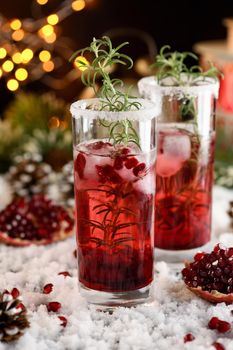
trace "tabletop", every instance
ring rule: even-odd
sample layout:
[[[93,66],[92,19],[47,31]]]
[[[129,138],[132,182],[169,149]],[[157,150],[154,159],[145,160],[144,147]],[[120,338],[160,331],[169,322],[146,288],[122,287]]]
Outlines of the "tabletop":
[[[0,350],[76,350],[80,349],[123,350],[141,350],[145,349],[162,350],[186,350],[214,350],[211,344],[217,341],[224,345],[226,350],[233,350],[233,330],[223,335],[214,330],[208,329],[208,322],[212,316],[216,316],[233,324],[233,306],[222,303],[213,305],[197,297],[186,288],[181,278],[180,272],[183,266],[168,264],[162,261],[155,263],[154,303],[147,306],[138,306],[134,308],[117,308],[112,314],[98,311],[94,306],[89,306],[78,293],[76,260],[73,253],[75,246],[75,238],[70,238],[65,241],[46,246],[32,246],[25,248],[18,248],[4,245],[0,245],[0,280],[1,290],[17,287],[21,294],[24,305],[27,307],[30,326],[22,337],[14,343],[8,344],[0,343]],[[230,221],[227,214],[229,202],[233,197],[233,191],[218,187],[214,187],[213,222],[213,245],[217,240],[233,247],[233,234],[230,229]],[[47,311],[46,305],[53,300],[61,303],[61,309],[56,313]],[[42,294],[43,286],[49,283],[53,283],[53,291],[49,294]],[[196,337],[193,341],[184,343],[183,337],[188,333],[192,333]],[[67,326],[63,327],[58,316],[64,316],[67,320]],[[69,271],[70,276],[65,276],[59,272]]]

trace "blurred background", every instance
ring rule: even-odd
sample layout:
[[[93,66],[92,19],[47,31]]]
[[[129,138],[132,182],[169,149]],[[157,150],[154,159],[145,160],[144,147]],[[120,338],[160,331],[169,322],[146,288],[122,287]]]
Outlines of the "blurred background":
[[[217,183],[233,189],[233,34],[233,2],[229,1],[214,2],[210,1],[156,1],[124,0],[18,0],[6,1],[0,0],[0,169],[0,173],[4,175],[16,193],[26,194],[30,187],[28,182],[21,181],[27,173],[28,165],[33,164],[36,170],[31,178],[31,186],[36,186],[36,192],[47,186],[56,180],[62,193],[62,201],[66,204],[72,202],[72,177],[67,176],[71,173],[72,165],[70,118],[68,108],[71,102],[81,97],[92,97],[92,92],[84,88],[80,81],[80,72],[74,63],[68,60],[74,51],[88,45],[94,36],[109,35],[115,44],[128,40],[130,44],[125,51],[135,60],[134,68],[130,71],[118,72],[127,84],[135,83],[142,77],[151,74],[149,67],[161,45],[170,44],[173,50],[194,51],[199,57],[203,68],[209,60],[216,64],[226,77],[221,82],[217,116],[217,141],[215,178]]]

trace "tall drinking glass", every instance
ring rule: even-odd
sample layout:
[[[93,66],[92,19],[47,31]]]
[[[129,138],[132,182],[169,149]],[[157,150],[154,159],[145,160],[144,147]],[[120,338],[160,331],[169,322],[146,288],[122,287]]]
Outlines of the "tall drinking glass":
[[[152,299],[153,265],[154,226],[155,170],[156,150],[156,124],[157,108],[152,102],[138,99],[141,106],[140,110],[114,112],[106,110],[99,110],[99,99],[94,99],[77,101],[71,105],[73,124],[74,161],[77,242],[79,290],[88,302],[105,307],[109,307],[121,305],[129,306],[147,302]],[[121,133],[127,129],[127,137]],[[127,125],[126,129],[122,129],[122,125]]]
[[[213,171],[215,139],[215,117],[216,99],[218,95],[219,83],[211,78],[206,78],[193,86],[170,86],[169,78],[164,79],[163,86],[159,85],[154,77],[147,77],[140,80],[138,85],[141,96],[161,104],[161,112],[158,118],[158,140],[156,174],[155,219],[155,252],[158,259],[163,259],[169,262],[179,262],[190,257],[198,250],[206,248],[211,238],[211,218]]]

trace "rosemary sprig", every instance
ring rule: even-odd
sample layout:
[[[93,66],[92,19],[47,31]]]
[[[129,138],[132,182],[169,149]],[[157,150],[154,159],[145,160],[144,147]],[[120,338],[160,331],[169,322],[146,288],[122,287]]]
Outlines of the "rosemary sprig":
[[[133,65],[132,59],[119,51],[129,42],[125,42],[114,48],[109,37],[104,36],[103,38],[99,39],[94,38],[89,47],[87,47],[77,51],[72,55],[71,60],[76,59],[82,73],[80,78],[85,86],[92,87],[97,97],[99,97],[101,103],[99,109],[101,110],[118,111],[140,110],[141,104],[133,99],[128,92],[123,90],[124,84],[122,80],[110,77],[110,73],[113,66],[117,64],[128,66],[128,69],[131,69]],[[99,119],[99,124],[109,129],[109,139],[112,140],[114,145],[120,143],[126,144],[132,142],[139,146],[139,138],[137,133],[128,119],[110,123],[103,119]],[[87,61],[85,55],[92,55],[92,62]],[[97,89],[97,81],[101,80],[101,86]]]
[[[222,74],[210,61],[210,68],[205,71],[198,65],[193,65],[189,69],[185,61],[188,57],[190,57],[198,62],[198,57],[191,52],[180,52],[176,51],[172,52],[164,52],[171,49],[169,45],[164,45],[161,49],[158,55],[156,56],[155,63],[150,66],[157,69],[156,74],[157,79],[159,84],[163,85],[165,78],[170,77],[173,79],[171,85],[184,86],[186,85],[191,86],[195,85],[209,77],[217,80],[218,76]]]

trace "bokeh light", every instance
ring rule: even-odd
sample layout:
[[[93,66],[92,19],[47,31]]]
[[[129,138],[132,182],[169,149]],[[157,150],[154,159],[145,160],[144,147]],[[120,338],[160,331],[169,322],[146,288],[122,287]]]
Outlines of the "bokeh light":
[[[7,83],[7,88],[11,91],[16,91],[18,89],[19,85],[18,81],[15,79],[10,79]]]
[[[32,50],[28,48],[24,50],[23,49],[22,56],[22,61],[23,63],[27,63],[33,58],[34,54]]]
[[[83,0],[76,0],[72,2],[72,6],[71,4],[73,10],[76,11],[80,11],[84,9],[86,4],[85,5],[85,1]]]
[[[48,62],[44,62],[43,65],[43,69],[45,72],[49,72],[53,71],[54,67],[54,63],[51,61],[46,61]]]
[[[15,19],[11,21],[10,25],[11,29],[15,30],[19,30],[21,28],[22,24],[20,20],[19,19]]]
[[[80,70],[80,71],[84,71],[88,68],[83,65],[89,65],[89,63],[87,59],[83,56],[79,56],[77,57],[76,58],[74,62],[74,66]]]
[[[48,0],[36,0],[39,5],[43,5],[47,4]]]
[[[57,14],[52,14],[48,16],[47,19],[48,24],[52,25],[56,25],[59,21],[59,18]]]
[[[28,75],[28,73],[26,69],[22,68],[18,68],[15,72],[15,75],[16,79],[20,80],[18,81],[23,81],[27,79]]]
[[[50,52],[46,50],[42,50],[39,54],[39,58],[41,62],[45,62],[49,61],[51,57],[51,53]]]
[[[16,41],[20,41],[24,38],[24,34],[25,34],[23,30],[24,29],[20,29],[15,31],[12,33],[12,39]]]
[[[7,60],[3,63],[2,68],[5,72],[11,72],[13,70],[14,66],[13,62],[9,60]]]
[[[7,53],[6,49],[4,48],[0,48],[0,59],[2,59],[6,57]]]
[[[14,53],[12,57],[12,61],[16,64],[18,64],[22,63],[22,57],[21,53],[17,52],[15,53]]]

